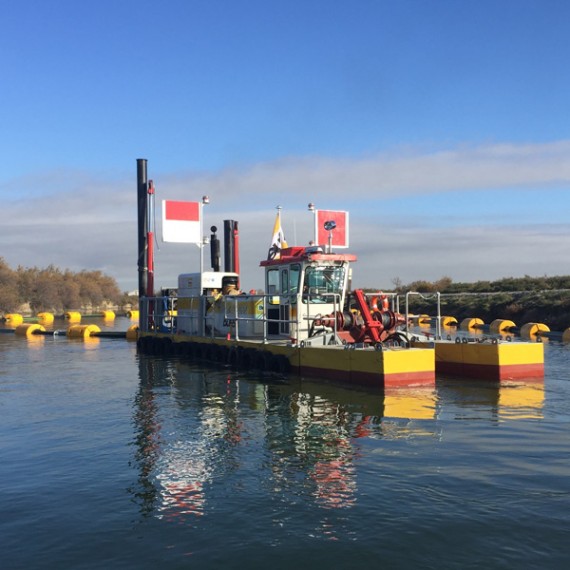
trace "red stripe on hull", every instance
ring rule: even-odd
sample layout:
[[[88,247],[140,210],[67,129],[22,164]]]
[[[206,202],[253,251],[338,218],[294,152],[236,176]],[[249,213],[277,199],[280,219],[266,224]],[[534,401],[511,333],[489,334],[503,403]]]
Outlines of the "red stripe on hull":
[[[544,376],[544,364],[540,363],[507,365],[496,365],[470,364],[438,361],[436,364],[436,373],[487,380],[504,381],[502,380],[542,379]]]
[[[384,388],[397,387],[430,386],[435,386],[435,373],[431,371],[408,373],[397,373],[384,375],[380,373],[372,373],[357,371],[348,372],[317,367],[305,367],[300,368],[299,373],[301,375],[324,378],[339,382],[356,384],[360,385]]]

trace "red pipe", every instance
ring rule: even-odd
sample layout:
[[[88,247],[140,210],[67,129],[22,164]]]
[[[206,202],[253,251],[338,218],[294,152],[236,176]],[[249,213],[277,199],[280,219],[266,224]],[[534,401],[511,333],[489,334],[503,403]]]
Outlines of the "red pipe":
[[[374,342],[381,342],[381,334],[384,329],[383,325],[381,322],[374,319],[371,313],[362,290],[358,289],[353,292],[359,306],[358,307],[364,320],[365,326],[368,333],[372,338]]]
[[[154,185],[152,179],[148,185],[148,198],[151,205],[149,209],[149,219],[147,235],[147,265],[148,271],[147,294],[148,298],[154,296],[154,255],[153,251],[154,235],[154,222],[153,218],[154,212],[153,202],[154,196]]]

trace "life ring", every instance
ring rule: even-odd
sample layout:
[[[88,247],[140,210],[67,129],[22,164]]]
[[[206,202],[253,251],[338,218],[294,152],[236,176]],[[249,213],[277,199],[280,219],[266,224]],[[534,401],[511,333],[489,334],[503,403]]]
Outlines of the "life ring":
[[[383,294],[382,295],[373,297],[370,302],[370,308],[375,311],[379,310],[384,311],[388,311],[389,309],[389,301],[387,295]],[[378,307],[378,301],[380,298],[381,308],[380,310]]]

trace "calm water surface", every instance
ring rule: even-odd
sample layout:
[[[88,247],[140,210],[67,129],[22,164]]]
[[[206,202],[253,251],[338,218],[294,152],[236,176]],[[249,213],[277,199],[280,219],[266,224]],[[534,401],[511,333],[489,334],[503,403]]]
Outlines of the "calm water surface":
[[[404,390],[394,393],[349,389],[293,377],[282,383],[277,377],[139,355],[131,342],[105,339],[83,342],[51,337],[28,340],[0,333],[0,483],[0,568],[294,568],[300,566],[351,568],[364,563],[369,568],[567,568],[570,561],[570,347],[553,342],[546,344],[546,377],[544,383],[500,387],[492,384],[439,378],[435,390]]]

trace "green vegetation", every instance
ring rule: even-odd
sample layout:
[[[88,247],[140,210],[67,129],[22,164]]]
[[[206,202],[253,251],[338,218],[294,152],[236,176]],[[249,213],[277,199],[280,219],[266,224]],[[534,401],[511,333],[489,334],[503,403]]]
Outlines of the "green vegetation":
[[[473,283],[453,283],[451,278],[445,276],[435,282],[415,281],[404,286],[398,278],[393,281],[397,292],[417,291],[428,295],[437,291],[441,292],[441,314],[455,317],[459,322],[463,319],[477,317],[488,323],[495,319],[510,319],[520,326],[529,322],[545,323],[551,330],[563,331],[570,326],[570,276],[536,277],[525,276],[520,278],[509,277],[494,281],[480,281]],[[435,300],[413,296],[410,300],[411,310],[418,313],[435,314]]]
[[[439,291],[441,295],[441,314],[455,317],[459,322],[463,319],[477,317],[488,323],[497,318],[513,320],[519,326],[529,322],[545,323],[552,330],[564,330],[570,326],[570,276],[505,278],[495,281],[478,281],[474,283],[454,283],[451,278],[445,276],[436,281],[415,281],[404,285],[399,278],[393,279],[394,291],[401,294],[411,291],[423,293],[425,297],[414,296],[410,298],[410,311],[417,313],[436,314],[435,298],[431,294]],[[25,268],[20,266],[13,271],[0,256],[0,313],[16,312],[26,305],[33,314],[41,311],[62,312],[87,306],[98,307],[105,305],[119,306],[136,301],[120,291],[114,278],[105,275],[100,271],[86,271],[74,272],[60,269],[51,265],[45,268]]]
[[[11,269],[7,264],[4,259],[0,257],[0,313],[14,312],[27,305],[33,314],[42,311],[61,312],[88,306],[97,307],[107,304],[116,305],[122,302],[124,298],[114,278],[105,275],[100,271],[87,271],[73,272],[69,270],[62,270],[51,265],[45,268],[25,268],[20,266],[15,270]]]

